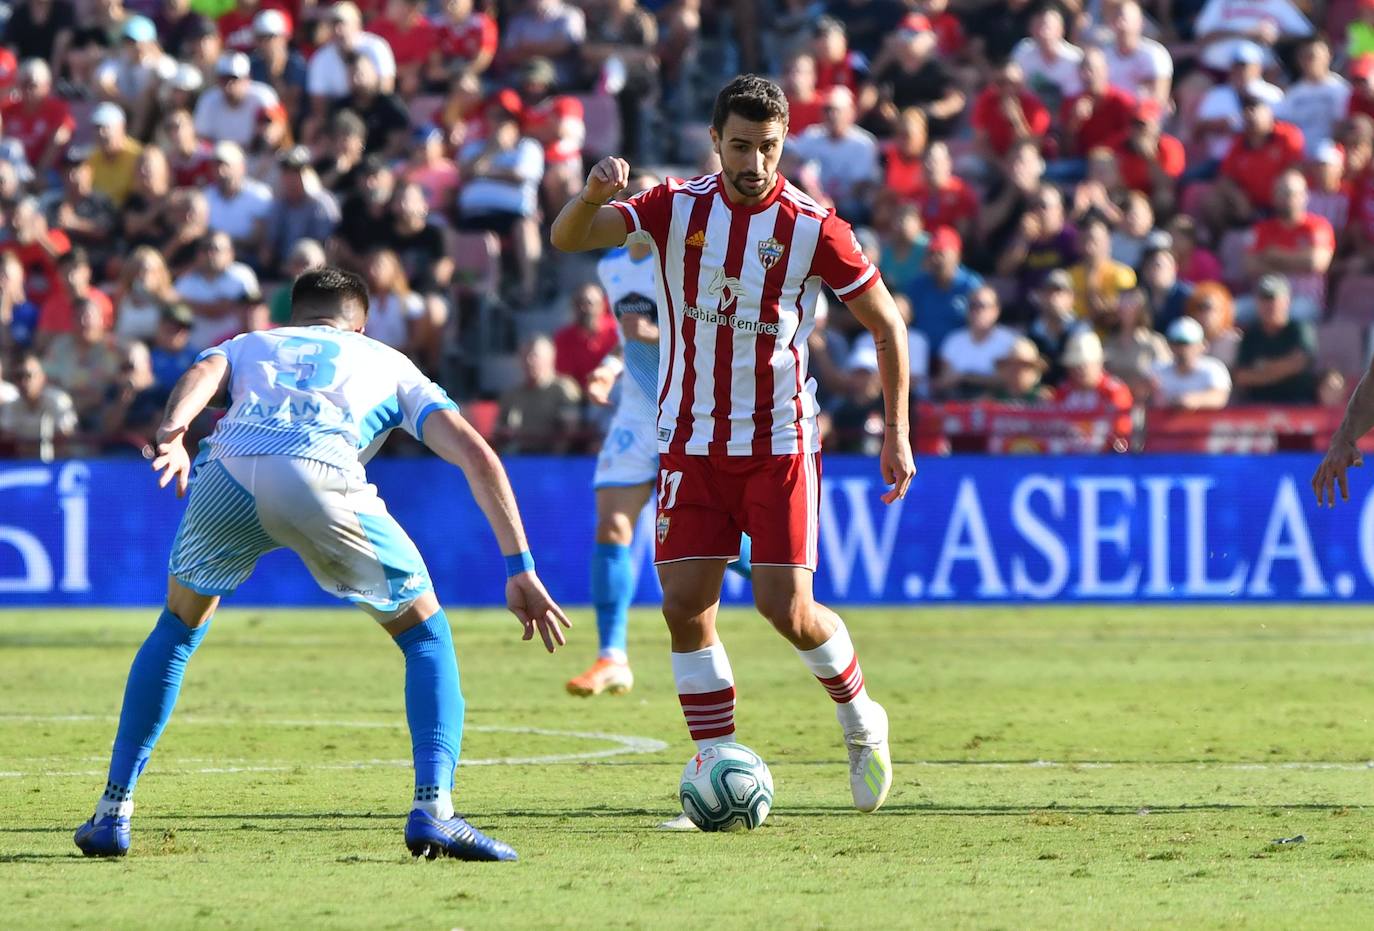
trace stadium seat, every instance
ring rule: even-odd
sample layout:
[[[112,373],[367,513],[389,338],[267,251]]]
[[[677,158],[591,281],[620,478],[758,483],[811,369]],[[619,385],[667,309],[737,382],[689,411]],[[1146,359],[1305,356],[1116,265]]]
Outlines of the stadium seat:
[[[511,354],[493,354],[484,356],[479,363],[479,387],[482,394],[496,396],[520,384],[523,376],[520,359],[512,352]]]
[[[1343,277],[1331,303],[1331,315],[1333,319],[1346,322],[1374,323],[1374,274],[1360,274]]]
[[[500,242],[494,233],[486,232],[466,232],[456,231],[453,235],[453,258],[455,265],[455,277],[460,293],[491,296],[496,294],[500,268]]]
[[[619,152],[621,145],[621,128],[618,106],[615,98],[605,94],[578,95],[584,107],[584,119],[586,138],[584,145],[584,153],[587,158],[593,161]]]
[[[1251,233],[1245,230],[1233,230],[1226,233],[1219,242],[1216,253],[1222,267],[1226,285],[1237,295],[1249,292],[1253,283],[1246,269],[1245,260]]]
[[[1369,362],[1369,326],[1364,322],[1353,322],[1341,320],[1333,320],[1318,326],[1316,335],[1317,343],[1316,360],[1317,368],[1321,370],[1332,368],[1338,370],[1349,379],[1358,378]]]
[[[498,402],[490,400],[473,400],[465,403],[462,408],[463,416],[467,419],[483,438],[490,439],[495,430],[500,408]]]

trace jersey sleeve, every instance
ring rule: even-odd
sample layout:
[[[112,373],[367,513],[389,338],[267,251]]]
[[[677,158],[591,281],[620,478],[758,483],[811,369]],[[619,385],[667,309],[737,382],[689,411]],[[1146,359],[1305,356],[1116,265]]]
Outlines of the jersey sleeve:
[[[401,427],[416,439],[422,442],[425,421],[434,412],[440,410],[458,411],[458,407],[441,387],[428,378],[408,359],[396,352],[397,378],[396,395],[402,418]]]
[[[669,180],[646,190],[625,201],[613,201],[611,205],[621,214],[628,234],[642,231],[650,235],[661,249],[666,244],[671,223],[671,208],[674,192],[681,184],[674,179]]]
[[[858,297],[878,282],[877,270],[864,253],[850,225],[832,211],[822,220],[819,240],[812,260],[811,274],[820,278],[841,300],[848,301]]]

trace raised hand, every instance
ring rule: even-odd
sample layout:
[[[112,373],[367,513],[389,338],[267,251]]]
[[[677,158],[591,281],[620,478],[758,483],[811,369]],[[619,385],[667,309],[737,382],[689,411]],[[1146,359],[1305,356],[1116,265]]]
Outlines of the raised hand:
[[[600,160],[592,169],[588,176],[582,195],[585,200],[594,203],[603,204],[609,202],[615,194],[627,186],[630,175],[629,163],[625,160],[611,155]]]

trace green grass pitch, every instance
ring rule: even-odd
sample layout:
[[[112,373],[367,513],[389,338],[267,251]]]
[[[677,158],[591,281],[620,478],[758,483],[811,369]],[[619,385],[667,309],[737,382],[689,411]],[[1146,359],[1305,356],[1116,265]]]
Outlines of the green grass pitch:
[[[673,810],[678,772],[691,753],[670,680],[664,631],[653,612],[638,612],[631,628],[638,687],[625,698],[571,699],[561,684],[588,661],[596,633],[582,611],[571,648],[553,657],[517,639],[518,625],[499,613],[452,611],[468,709],[465,761],[456,796],[459,810],[521,851],[518,865],[411,861],[400,836],[410,791],[400,655],[361,613],[224,610],[190,668],[178,709],[139,787],[133,852],[125,861],[83,861],[69,839],[101,789],[125,672],[153,612],[0,612],[0,925],[6,928],[833,928],[1374,927],[1374,611],[1303,608],[876,609],[847,612],[872,693],[891,713],[896,780],[886,809],[870,817],[853,812],[832,704],[790,650],[751,613],[728,611],[721,623],[738,678],[740,738],[772,764],[777,807],[761,830],[745,835],[670,835],[653,830]]]

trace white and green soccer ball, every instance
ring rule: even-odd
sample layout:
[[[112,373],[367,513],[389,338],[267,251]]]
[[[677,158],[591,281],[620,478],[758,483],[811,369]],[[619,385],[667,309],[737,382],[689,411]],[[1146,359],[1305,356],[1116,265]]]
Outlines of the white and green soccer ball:
[[[763,823],[772,807],[774,791],[772,777],[768,767],[759,755],[745,746],[735,743],[720,743],[701,751],[686,763],[680,785],[680,798],[684,812],[697,827],[706,832],[752,830]]]

